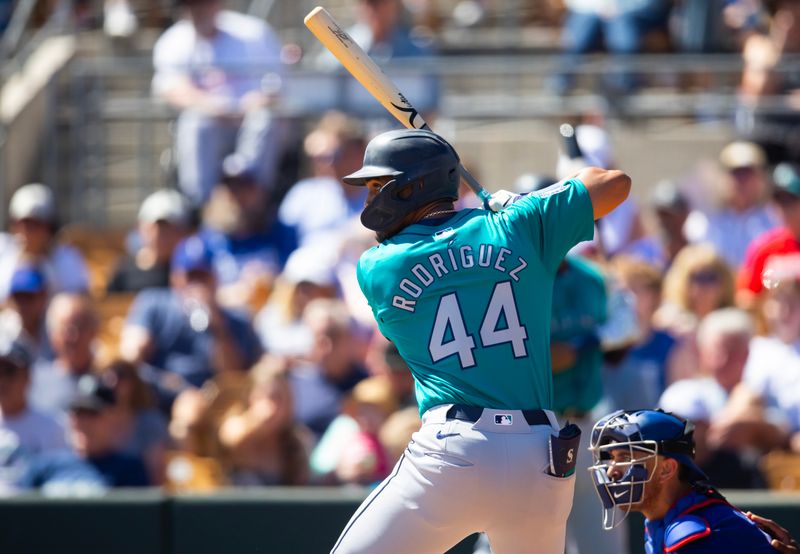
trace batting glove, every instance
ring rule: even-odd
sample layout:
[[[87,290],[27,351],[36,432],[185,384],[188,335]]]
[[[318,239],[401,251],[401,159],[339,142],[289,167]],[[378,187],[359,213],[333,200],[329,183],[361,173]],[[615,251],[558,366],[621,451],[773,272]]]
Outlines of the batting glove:
[[[521,199],[523,196],[516,193],[504,190],[499,190],[491,195],[488,205],[493,212],[498,212]]]

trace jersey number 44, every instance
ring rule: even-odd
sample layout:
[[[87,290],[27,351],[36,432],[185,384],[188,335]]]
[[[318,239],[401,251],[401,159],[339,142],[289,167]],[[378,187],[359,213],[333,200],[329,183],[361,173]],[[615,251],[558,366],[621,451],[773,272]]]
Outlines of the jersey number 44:
[[[476,347],[475,337],[468,332],[457,293],[453,292],[440,297],[428,348],[431,358],[434,363],[457,354],[462,370],[476,365],[473,351]],[[487,347],[509,343],[516,359],[527,356],[525,341],[527,336],[526,328],[520,321],[511,282],[505,281],[496,284],[483,315],[478,332],[480,341],[483,347]]]

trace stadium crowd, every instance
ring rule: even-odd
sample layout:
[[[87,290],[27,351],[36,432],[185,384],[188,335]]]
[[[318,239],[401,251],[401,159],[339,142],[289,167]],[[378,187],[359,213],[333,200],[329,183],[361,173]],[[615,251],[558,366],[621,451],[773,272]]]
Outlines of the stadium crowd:
[[[101,276],[104,291],[90,287],[90,269],[79,250],[62,242],[56,197],[46,185],[29,183],[15,192],[8,206],[9,225],[0,242],[0,493],[29,489],[84,490],[160,484],[174,490],[201,490],[226,485],[374,484],[386,476],[420,422],[410,373],[394,347],[380,335],[355,279],[358,256],[376,240],[358,221],[366,191],[342,184],[341,177],[359,168],[373,124],[336,111],[323,115],[302,142],[303,172],[285,194],[277,187],[285,130],[269,109],[277,90],[261,80],[225,74],[226,63],[281,63],[281,43],[264,21],[222,9],[219,0],[180,0],[186,16],[164,32],[154,48],[154,96],[179,111],[176,136],[178,178],[173,188],[155,191],[139,206],[137,227],[128,233],[125,250],[113,271]],[[793,76],[774,72],[782,53],[800,50],[800,9],[796,2],[729,2],[683,2],[683,11],[719,4],[720,24],[735,28],[745,61],[741,84],[742,108],[752,115],[741,139],[724,147],[710,169],[652,186],[652,194],[631,199],[597,225],[595,240],[578,246],[563,263],[554,294],[552,338],[555,408],[560,417],[587,422],[610,410],[660,407],[696,422],[699,464],[721,487],[752,488],[771,486],[765,460],[773,453],[800,455],[800,170],[791,120],[758,115],[759,97],[793,92]],[[597,7],[624,3],[566,1],[564,53],[569,60],[587,51],[606,30],[621,43],[606,42],[613,52],[628,53],[643,49],[640,36],[668,20],[669,2],[634,2],[642,13],[621,9],[614,20]],[[412,41],[396,0],[362,0],[354,34],[376,58],[423,56],[432,51]],[[529,193],[567,177],[580,165],[615,166],[608,133],[596,121],[576,127],[581,159],[563,158],[550,172],[520,176],[514,192]],[[686,51],[731,47],[713,42],[725,34],[685,42]],[[627,92],[636,86],[635,75],[613,74],[608,86]],[[552,84],[562,94],[572,85],[567,75],[557,75]],[[467,189],[459,202],[466,209],[480,204]],[[125,319],[122,325],[108,314],[108,306]],[[425,108],[433,115],[437,99],[434,94]]]

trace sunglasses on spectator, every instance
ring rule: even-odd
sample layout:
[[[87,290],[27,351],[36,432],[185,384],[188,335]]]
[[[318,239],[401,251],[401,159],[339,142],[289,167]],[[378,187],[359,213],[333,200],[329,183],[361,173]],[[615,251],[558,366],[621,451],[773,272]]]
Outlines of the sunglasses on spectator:
[[[756,168],[752,166],[745,166],[741,167],[738,167],[731,170],[731,173],[735,179],[739,180],[748,178],[756,173]]]
[[[96,418],[100,413],[100,411],[87,408],[75,408],[71,410],[72,414],[77,417],[81,417]]]
[[[714,271],[707,270],[705,271],[701,271],[695,272],[690,275],[690,281],[694,283],[703,285],[716,284],[720,282],[721,278],[719,274]]]
[[[773,199],[777,205],[785,206],[797,203],[800,199],[799,197],[791,193],[784,191],[780,190],[773,193]]]

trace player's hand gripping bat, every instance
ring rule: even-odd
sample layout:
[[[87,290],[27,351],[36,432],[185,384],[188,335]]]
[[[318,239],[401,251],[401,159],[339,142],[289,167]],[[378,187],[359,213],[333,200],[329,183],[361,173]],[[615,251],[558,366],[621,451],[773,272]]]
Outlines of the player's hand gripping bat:
[[[426,122],[398,88],[380,68],[333,18],[327,10],[319,6],[311,10],[304,20],[305,25],[315,36],[340,62],[356,80],[402,124],[407,128],[430,130]],[[490,196],[475,178],[460,163],[459,168],[462,178],[488,208]]]

